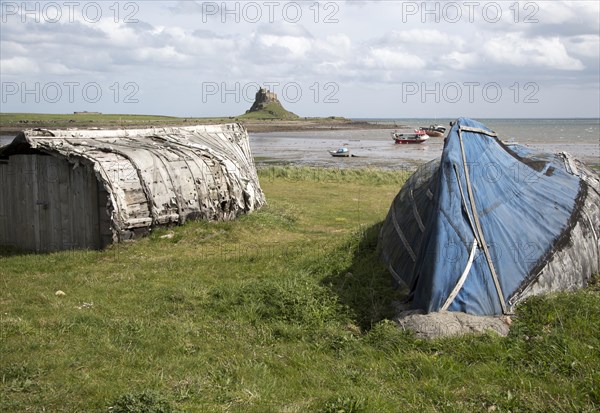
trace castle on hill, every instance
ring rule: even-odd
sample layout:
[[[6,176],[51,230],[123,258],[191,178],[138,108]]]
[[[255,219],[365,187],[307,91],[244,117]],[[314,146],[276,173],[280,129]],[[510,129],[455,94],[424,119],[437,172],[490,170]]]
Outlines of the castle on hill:
[[[281,105],[277,97],[277,94],[272,92],[265,88],[260,88],[257,92],[255,96],[255,100],[252,106],[246,113],[259,111],[264,109],[267,104],[272,103],[276,103]]]

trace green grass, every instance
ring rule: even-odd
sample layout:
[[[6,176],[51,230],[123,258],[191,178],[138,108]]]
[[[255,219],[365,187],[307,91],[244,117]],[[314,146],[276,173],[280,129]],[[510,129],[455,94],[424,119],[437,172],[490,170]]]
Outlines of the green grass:
[[[279,106],[274,105],[262,111],[250,113],[241,116],[217,117],[190,117],[186,118],[156,115],[108,114],[48,114],[26,113],[0,113],[0,128],[3,134],[11,134],[26,129],[38,128],[51,129],[78,128],[134,128],[180,126],[199,124],[220,124],[238,122],[242,123],[249,131],[267,131],[279,122],[286,123],[285,128],[290,129],[319,126],[326,127],[333,125],[340,127],[357,124],[358,123],[341,117],[313,118],[301,118]],[[366,122],[357,122],[361,124],[368,126]]]
[[[299,119],[298,115],[286,110],[280,104],[274,103],[267,103],[261,110],[252,112],[248,112],[238,117],[242,120],[255,119],[288,119],[292,120]]]
[[[400,294],[390,289],[389,277],[376,256],[378,228],[405,175],[390,171],[317,169],[281,167],[260,170],[260,177],[270,205],[257,212],[228,223],[191,222],[182,227],[158,230],[143,240],[113,246],[104,251],[68,251],[44,255],[5,253],[0,259],[0,412],[421,412],[502,412],[597,411],[600,403],[600,290],[598,281],[587,290],[531,299],[519,308],[509,338],[490,335],[423,341],[397,329],[389,320],[393,314],[392,303]],[[67,293],[63,298],[55,295],[57,289]]]
[[[195,117],[185,118],[156,115],[109,114],[48,114],[26,113],[0,113],[0,126],[4,128],[18,129],[17,130],[36,127],[49,128],[70,128],[101,127],[136,127],[190,125],[201,123],[230,123],[236,121],[234,117],[201,118]]]

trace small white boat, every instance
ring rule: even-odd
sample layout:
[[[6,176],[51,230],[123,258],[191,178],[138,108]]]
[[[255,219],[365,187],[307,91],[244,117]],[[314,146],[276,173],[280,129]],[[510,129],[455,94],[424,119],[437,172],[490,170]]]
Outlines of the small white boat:
[[[347,149],[349,148],[342,147],[344,148],[340,148],[336,151],[329,151],[330,155],[334,157],[350,157],[351,155],[349,150]]]

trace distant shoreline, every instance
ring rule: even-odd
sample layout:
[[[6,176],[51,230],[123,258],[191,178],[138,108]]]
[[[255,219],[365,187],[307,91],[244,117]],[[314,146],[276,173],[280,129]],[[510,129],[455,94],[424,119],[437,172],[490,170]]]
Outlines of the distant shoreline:
[[[49,129],[88,129],[93,128],[120,129],[187,126],[197,124],[209,124],[240,123],[251,133],[337,130],[404,129],[419,126],[428,126],[424,123],[433,122],[433,118],[412,118],[400,119],[379,117],[379,118],[308,117],[297,119],[245,119],[241,117],[177,117],[153,115],[137,115],[105,114],[90,112],[82,112],[75,114],[2,113],[0,113],[0,135],[17,135],[21,130],[38,128]],[[596,118],[581,117],[583,118],[477,118],[484,122],[491,120],[498,122],[519,120],[533,122],[547,120],[600,120]],[[447,126],[450,118],[442,117],[437,117],[436,123]],[[423,124],[413,125],[414,121],[418,121]]]
[[[157,127],[167,127],[188,126],[198,124],[208,124],[241,123],[250,133],[328,130],[385,129],[406,127],[403,125],[395,124],[381,120],[355,120],[337,117],[319,118],[303,118],[295,120],[267,119],[240,119],[236,117],[204,118],[182,118],[163,116],[141,115],[124,115],[85,113],[73,114],[37,114],[15,113],[0,113],[0,135],[17,135],[21,130],[38,128],[49,129],[88,129],[93,128],[122,129]]]

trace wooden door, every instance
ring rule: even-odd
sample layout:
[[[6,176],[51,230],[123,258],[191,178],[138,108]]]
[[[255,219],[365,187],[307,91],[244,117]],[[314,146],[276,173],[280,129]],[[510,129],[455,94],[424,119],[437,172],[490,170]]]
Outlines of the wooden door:
[[[61,158],[38,154],[9,156],[7,180],[7,197],[4,203],[6,218],[2,230],[7,232],[8,243],[22,250],[43,252],[85,248],[96,249],[101,247],[101,242],[98,218],[98,185],[92,170],[82,165],[74,165]]]

